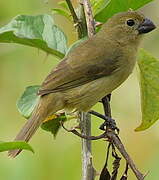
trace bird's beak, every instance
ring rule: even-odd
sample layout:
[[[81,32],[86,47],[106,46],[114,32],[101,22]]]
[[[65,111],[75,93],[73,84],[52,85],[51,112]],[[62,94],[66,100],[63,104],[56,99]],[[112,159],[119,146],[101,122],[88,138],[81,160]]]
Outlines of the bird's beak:
[[[147,33],[155,29],[156,27],[153,22],[149,19],[145,18],[143,22],[139,25],[138,30],[139,34]]]

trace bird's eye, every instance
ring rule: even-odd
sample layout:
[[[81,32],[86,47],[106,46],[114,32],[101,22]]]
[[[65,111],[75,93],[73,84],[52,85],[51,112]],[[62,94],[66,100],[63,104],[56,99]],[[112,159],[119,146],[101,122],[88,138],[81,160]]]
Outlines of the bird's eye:
[[[130,20],[127,20],[127,25],[129,26],[133,26],[135,23],[136,22],[132,19],[128,19]]]

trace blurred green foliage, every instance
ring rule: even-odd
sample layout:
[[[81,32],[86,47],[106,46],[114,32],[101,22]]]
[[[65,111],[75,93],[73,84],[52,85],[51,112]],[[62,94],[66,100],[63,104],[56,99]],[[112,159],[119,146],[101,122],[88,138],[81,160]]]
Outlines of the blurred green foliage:
[[[7,180],[21,179],[26,180],[34,179],[41,180],[45,179],[49,180],[56,179],[61,180],[66,179],[80,179],[81,170],[80,153],[80,139],[62,130],[57,137],[56,141],[52,138],[51,134],[46,133],[40,130],[33,139],[34,148],[36,153],[33,157],[30,153],[24,153],[16,159],[11,161],[7,158],[6,154],[0,154],[2,166],[0,170],[1,178]],[[21,122],[22,117],[17,113],[15,103],[17,99],[21,94],[25,87],[35,84],[40,84],[41,82],[51,69],[57,62],[55,58],[51,56],[48,57],[43,53],[31,48],[14,45],[1,44],[0,79],[1,90],[0,115],[1,125],[0,129],[1,140],[11,140],[25,121]],[[145,132],[139,133],[135,133],[133,130],[141,117],[140,118],[139,105],[139,90],[136,76],[131,76],[127,82],[123,84],[120,88],[113,93],[112,107],[113,111],[113,117],[121,121],[117,123],[121,130],[121,134],[122,138],[125,143],[128,150],[139,167],[144,171],[151,170],[147,179],[158,180],[158,172],[155,165],[158,160],[156,157],[159,151],[159,145],[158,140],[159,136],[157,126],[153,127]],[[49,2],[46,5],[44,1],[39,2],[38,0],[33,1],[29,0],[27,1],[13,0],[9,3],[4,1],[0,2],[2,11],[1,12],[1,23],[6,24],[10,19],[18,14],[35,14],[48,13],[52,7],[56,7],[56,2]],[[93,147],[94,163],[97,170],[101,169],[103,165],[105,157],[105,142],[101,141],[93,142]],[[157,46],[155,46],[158,42],[157,38],[157,33],[152,34],[147,37],[143,46],[158,56]],[[66,33],[70,37],[69,42],[73,42],[75,37],[76,37],[73,28],[71,24],[62,18],[57,17],[56,21],[62,28],[63,26]],[[149,15],[155,20],[155,16],[157,16],[158,10],[157,8],[158,2],[156,1],[143,10],[144,14]],[[101,124],[101,120],[93,117],[93,134],[99,134],[100,132],[97,127]],[[94,108],[100,110],[99,104]],[[133,180],[134,176],[129,177]]]

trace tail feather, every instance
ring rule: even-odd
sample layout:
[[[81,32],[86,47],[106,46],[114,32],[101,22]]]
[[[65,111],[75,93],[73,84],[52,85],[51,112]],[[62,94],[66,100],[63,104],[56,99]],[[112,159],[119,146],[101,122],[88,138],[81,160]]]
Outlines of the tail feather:
[[[28,142],[45,119],[50,115],[54,113],[63,108],[63,104],[62,101],[60,101],[58,96],[55,94],[51,94],[47,96],[44,96],[44,98],[40,98],[40,100],[38,104],[33,112],[32,116],[31,117],[25,124],[14,140],[15,141],[24,141]],[[15,157],[23,150],[17,149],[15,150],[10,150],[8,153],[9,156],[14,158]]]
[[[35,115],[31,117],[32,118],[28,120],[23,127],[14,140],[15,141],[23,141],[28,142],[30,139],[34,134],[38,128],[41,124],[43,120],[44,119],[40,117],[35,114]],[[23,150],[17,149],[14,150],[10,150],[8,153],[9,156],[14,158],[15,157]]]

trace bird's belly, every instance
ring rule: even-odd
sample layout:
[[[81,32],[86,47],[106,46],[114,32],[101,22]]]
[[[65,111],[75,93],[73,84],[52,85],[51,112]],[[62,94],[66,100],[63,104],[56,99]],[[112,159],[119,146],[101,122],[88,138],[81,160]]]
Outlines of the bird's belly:
[[[65,108],[70,110],[87,111],[100,100],[106,95],[109,94],[115,89],[122,84],[123,81],[125,81],[131,72],[129,71],[125,71],[123,68],[122,70],[115,73],[109,76],[104,77],[90,82],[86,84],[69,90],[65,92],[64,93],[65,100],[66,104]]]

